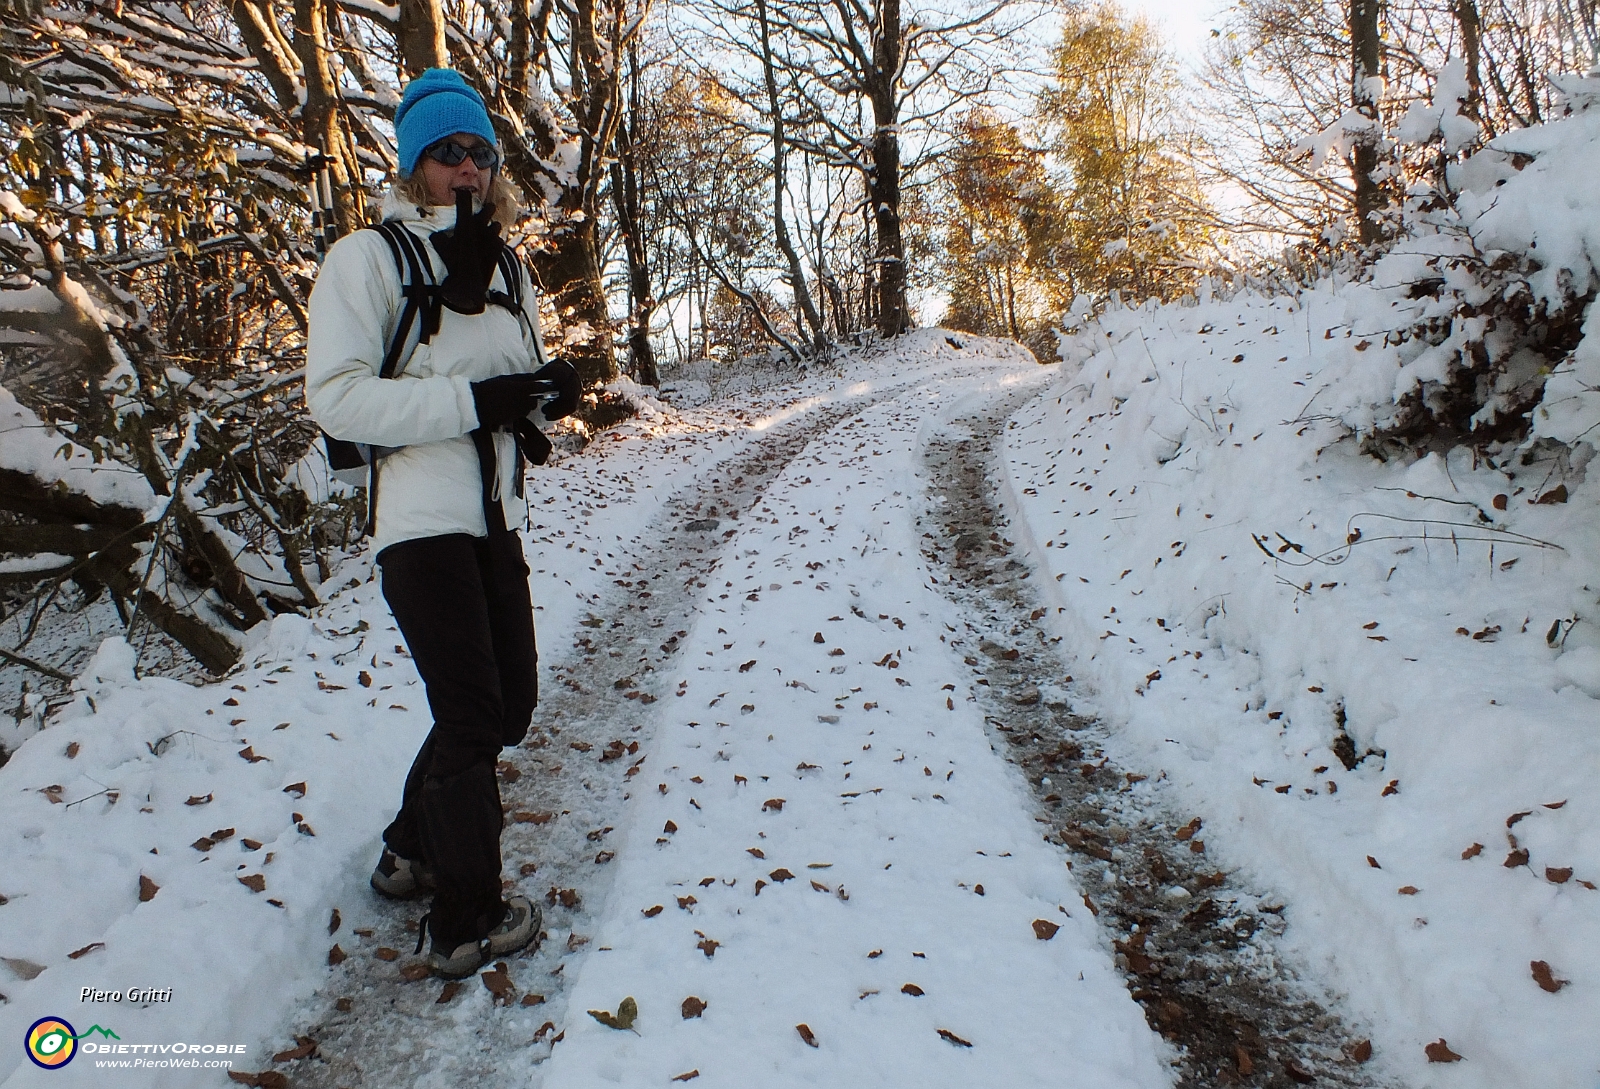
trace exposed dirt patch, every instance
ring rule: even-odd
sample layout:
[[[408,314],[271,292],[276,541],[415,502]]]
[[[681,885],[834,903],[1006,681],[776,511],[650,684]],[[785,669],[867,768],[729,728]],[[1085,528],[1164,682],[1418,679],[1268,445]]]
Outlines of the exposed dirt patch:
[[[1179,1087],[1376,1086],[1392,1082],[1358,1060],[1364,1035],[1343,1024],[1329,998],[1282,959],[1274,938],[1284,933],[1283,904],[1207,861],[1203,822],[1172,811],[1172,802],[1137,769],[1116,766],[1103,752],[1104,725],[1073,713],[1070,698],[1072,648],[1060,647],[1037,625],[1045,610],[1029,581],[1034,573],[1005,537],[1007,518],[994,506],[995,449],[1006,418],[1033,393],[1022,390],[954,423],[952,432],[931,441],[926,452],[930,507],[923,526],[933,542],[925,553],[941,570],[941,582],[968,618],[967,631],[951,638],[985,691],[992,743],[1020,769],[1038,802],[1037,820],[1048,828],[1046,838],[1063,846],[1085,892],[1085,906],[1105,926],[1133,998],[1143,1006],[1149,1025],[1182,1051],[1176,1066]]]
[[[411,954],[425,901],[394,905],[363,889],[364,902],[345,914],[363,914],[368,935],[353,935],[348,922],[327,940],[349,954],[310,1003],[296,1041],[314,1040],[316,1049],[281,1066],[299,1087],[344,1087],[431,1084],[504,1084],[503,1076],[546,1058],[553,1038],[567,1022],[565,976],[589,945],[595,916],[609,890],[615,846],[610,840],[631,791],[656,789],[650,765],[650,705],[677,692],[672,662],[696,612],[695,599],[718,566],[722,545],[771,480],[819,434],[866,406],[872,398],[816,407],[765,432],[753,445],[689,483],[668,502],[638,549],[616,561],[609,590],[582,621],[569,648],[541,644],[541,698],[530,737],[520,748],[504,753],[499,776],[507,820],[502,839],[504,873],[517,890],[537,900],[544,911],[544,939],[538,948],[504,961],[504,978],[467,979],[454,991],[437,979],[405,980],[404,973],[422,962]],[[379,947],[400,948],[399,960],[383,960]]]

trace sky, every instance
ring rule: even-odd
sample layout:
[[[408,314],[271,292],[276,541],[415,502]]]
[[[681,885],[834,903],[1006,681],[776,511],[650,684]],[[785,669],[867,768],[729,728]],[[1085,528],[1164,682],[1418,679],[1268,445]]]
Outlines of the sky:
[[[1194,66],[1200,59],[1205,40],[1209,37],[1211,28],[1218,24],[1226,6],[1222,0],[1121,0],[1121,6],[1129,12],[1143,14],[1158,27],[1167,46],[1188,68]]]

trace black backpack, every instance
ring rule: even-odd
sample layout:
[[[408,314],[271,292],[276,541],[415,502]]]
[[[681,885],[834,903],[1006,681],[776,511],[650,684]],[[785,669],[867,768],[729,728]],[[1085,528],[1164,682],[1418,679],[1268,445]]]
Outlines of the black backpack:
[[[389,220],[368,228],[381,235],[389,246],[402,286],[403,305],[393,336],[388,345],[377,376],[390,379],[399,371],[413,323],[422,319],[417,344],[427,344],[440,327],[442,303],[423,242],[400,222]],[[369,492],[369,532],[375,517],[378,461],[395,449],[338,439],[323,431],[322,438],[332,477],[351,486],[367,485]],[[523,287],[520,263],[507,246],[499,256],[499,269],[503,282],[511,288],[510,293],[490,290],[487,301],[514,312],[520,322],[525,321]]]

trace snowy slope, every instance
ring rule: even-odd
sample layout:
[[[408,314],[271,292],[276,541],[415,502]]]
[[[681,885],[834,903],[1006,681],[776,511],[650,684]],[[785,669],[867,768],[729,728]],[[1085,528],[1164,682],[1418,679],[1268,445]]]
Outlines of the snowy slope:
[[[1369,283],[1269,299],[1248,294],[1186,306],[1112,310],[1064,346],[1071,359],[1047,396],[1017,415],[1009,440],[1010,507],[1020,512],[1055,598],[1052,621],[1078,651],[1085,702],[1119,729],[1120,759],[1165,779],[1206,822],[1210,849],[1285,899],[1289,941],[1374,1030],[1378,1056],[1412,1086],[1589,1086],[1600,1069],[1600,891],[1600,795],[1600,626],[1600,485],[1577,469],[1566,476],[1567,502],[1534,502],[1553,488],[1551,463],[1475,459],[1469,451],[1386,465],[1358,453],[1352,438],[1392,396],[1398,363],[1379,342],[1406,305],[1399,290]],[[1430,1063],[1423,1047],[1443,1039],[1462,1062]],[[1536,981],[1535,961],[1571,984],[1551,994]],[[1334,746],[1342,726],[1350,741],[1348,769]]]

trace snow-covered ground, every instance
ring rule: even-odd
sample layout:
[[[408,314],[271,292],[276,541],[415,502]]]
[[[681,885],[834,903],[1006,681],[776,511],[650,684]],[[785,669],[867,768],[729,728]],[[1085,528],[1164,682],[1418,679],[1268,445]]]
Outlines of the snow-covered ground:
[[[1019,348],[926,332],[788,388],[647,414],[530,477],[537,512],[527,537],[546,665],[559,664],[599,600],[668,499],[779,423],[856,399],[872,403],[822,431],[746,511],[725,512],[716,574],[691,580],[697,610],[671,668],[640,684],[655,719],[608,850],[609,892],[561,962],[560,1043],[535,1032],[543,1007],[499,1009],[475,980],[437,1019],[439,1050],[469,1052],[478,1033],[525,1032],[526,1060],[494,1071],[501,1084],[649,1086],[698,1070],[696,1084],[1071,1085],[1169,1085],[1166,1045],[1146,1027],[1062,851],[1041,841],[1024,781],[990,747],[970,674],[945,640],[962,622],[921,553],[915,519],[932,506],[920,453],[955,412],[1026,386],[1039,393],[1011,422],[1004,471],[1008,531],[1053,603],[1041,622],[1074,661],[1075,705],[1107,720],[1117,760],[1204,822],[1206,850],[1285,902],[1286,948],[1372,1032],[1374,1079],[1438,1087],[1579,1086],[1600,1078],[1600,940],[1600,798],[1600,636],[1596,636],[1597,484],[1571,471],[1566,503],[1536,504],[1548,466],[1495,467],[1460,456],[1383,465],[1334,440],[1361,392],[1363,322],[1391,303],[1381,287],[1270,299],[1244,295],[1182,308],[1113,311],[1087,326],[1061,367],[1039,368]],[[205,688],[132,677],[127,649],[109,642],[83,674],[79,694],[0,771],[0,1038],[15,1040],[46,1014],[115,1031],[124,1043],[242,1045],[234,1070],[266,1070],[329,975],[329,914],[360,891],[411,755],[428,725],[421,691],[365,565],[353,563],[326,587],[333,600],[315,619],[279,617],[236,674]],[[6,1086],[100,1084],[87,1046],[68,1070],[46,1074],[10,1045],[0,1056]],[[120,1070],[124,1085],[223,1085],[218,1070]],[[639,1010],[630,1030],[608,1028],[583,1010],[617,1011],[625,997]],[[1462,1061],[1430,1064],[1424,1046],[1443,1040]],[[83,987],[124,992],[122,1002],[80,1002]],[[131,1003],[133,987],[171,990],[170,1001]]]
[[[1065,1074],[1086,1085],[1165,1085],[1161,1046],[1130,999],[1059,852],[1039,840],[1023,784],[990,749],[964,684],[951,689],[960,658],[943,643],[949,604],[932,589],[910,525],[925,501],[916,470],[922,442],[946,411],[1014,383],[1049,377],[1018,347],[982,342],[959,349],[931,330],[899,348],[778,392],[646,415],[531,478],[536,504],[528,545],[546,657],[556,662],[668,495],[783,420],[854,398],[880,401],[819,437],[748,512],[731,511],[721,570],[681,648],[682,677],[661,676],[655,739],[617,836],[612,897],[594,913],[598,930],[561,963],[571,991],[561,1044],[530,1040],[523,1078],[554,1083],[657,1081],[698,1069],[706,1084],[813,1082],[871,1069],[880,1079],[970,1083],[981,1071],[1021,1085]],[[428,725],[421,691],[365,564],[351,563],[324,588],[331,603],[313,620],[282,616],[226,682],[198,688],[133,674],[131,650],[110,640],[84,671],[77,700],[21,745],[0,774],[4,991],[0,1035],[16,1038],[45,1015],[112,1031],[146,1063],[192,1056],[169,1045],[229,1046],[235,1072],[267,1070],[303,1005],[328,978],[329,915],[359,892],[410,757]],[[70,1070],[44,1072],[15,1050],[0,1055],[5,1085],[92,1083],[104,1037],[85,1037]],[[476,989],[439,1021],[441,1034],[492,1032],[495,1012]],[[144,1067],[116,1074],[127,1085],[218,1084],[218,1070]],[[640,1008],[635,1034],[604,1027],[579,1011],[631,996]],[[83,1001],[83,989],[120,992],[120,1000]],[[699,1017],[682,1016],[690,994],[708,1004]]]

